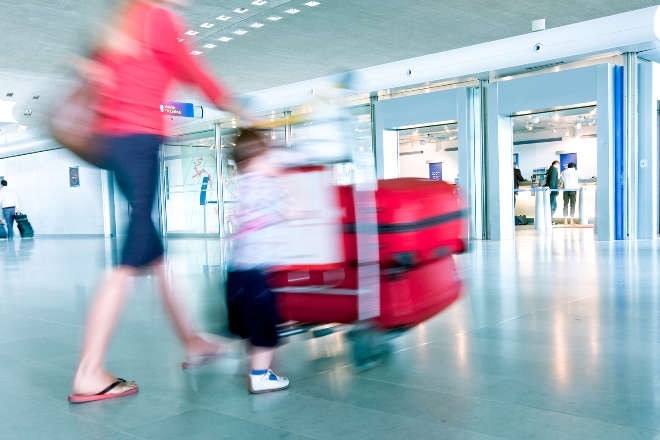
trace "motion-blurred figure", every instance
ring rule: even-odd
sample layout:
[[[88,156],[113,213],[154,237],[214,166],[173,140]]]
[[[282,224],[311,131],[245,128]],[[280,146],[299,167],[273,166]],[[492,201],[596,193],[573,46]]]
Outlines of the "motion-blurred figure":
[[[278,243],[273,227],[285,221],[283,199],[274,178],[278,171],[273,160],[269,160],[269,143],[255,130],[243,130],[237,138],[233,156],[239,170],[238,184],[239,188],[238,232],[233,244],[233,253],[230,261],[226,284],[226,293],[230,332],[250,341],[251,370],[248,376],[248,389],[252,394],[280,390],[288,387],[289,380],[274,373],[270,368],[278,338],[277,330],[278,316],[274,293],[269,289],[266,272],[276,262]]]
[[[124,303],[130,278],[147,269],[156,275],[167,311],[184,346],[187,358],[182,367],[191,367],[211,361],[218,357],[221,349],[216,343],[206,340],[196,332],[182,306],[178,301],[170,284],[163,261],[164,248],[160,236],[151,219],[151,212],[157,188],[159,147],[165,132],[165,119],[159,110],[171,86],[177,81],[195,85],[218,107],[241,115],[240,110],[224,86],[212,79],[198,57],[191,56],[191,47],[186,43],[184,33],[187,28],[177,14],[166,7],[184,2],[172,0],[151,1],[131,0],[124,3],[107,33],[96,46],[91,59],[79,61],[79,69],[93,85],[97,96],[95,129],[102,167],[114,172],[119,186],[130,203],[131,209],[128,229],[119,264],[99,287],[88,315],[80,360],[73,381],[73,392],[68,401],[79,403],[121,397],[136,393],[139,386],[134,382],[121,379],[104,369],[104,356]]]

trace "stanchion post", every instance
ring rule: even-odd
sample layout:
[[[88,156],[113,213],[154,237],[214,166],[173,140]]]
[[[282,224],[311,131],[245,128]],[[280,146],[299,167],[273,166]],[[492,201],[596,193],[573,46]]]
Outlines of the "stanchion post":
[[[584,188],[580,186],[578,193],[579,193],[578,200],[579,215],[580,219],[579,220],[579,224],[583,225],[587,225],[588,223],[588,219],[586,213],[586,204],[584,201]]]
[[[535,229],[540,232],[545,232],[545,218],[543,196],[543,192],[541,188],[537,188],[533,190],[535,194],[535,219],[534,221],[535,225]]]

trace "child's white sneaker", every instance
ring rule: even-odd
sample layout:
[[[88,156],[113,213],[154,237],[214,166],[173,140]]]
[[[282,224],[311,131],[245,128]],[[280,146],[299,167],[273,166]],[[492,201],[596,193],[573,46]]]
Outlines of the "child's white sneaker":
[[[289,378],[279,376],[269,369],[264,370],[253,370],[249,376],[248,381],[249,392],[256,394],[282,390],[288,388],[289,384]]]

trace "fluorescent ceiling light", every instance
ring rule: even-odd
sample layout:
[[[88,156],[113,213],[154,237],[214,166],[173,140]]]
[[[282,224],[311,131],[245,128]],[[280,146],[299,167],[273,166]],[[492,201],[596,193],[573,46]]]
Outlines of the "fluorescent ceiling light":
[[[192,55],[198,56],[196,55],[201,55],[203,52],[196,50],[194,50],[190,52]]]
[[[289,8],[291,9],[287,9],[285,12],[292,15],[300,12],[300,10],[295,8]]]
[[[221,15],[215,18],[218,20],[221,21],[227,21],[231,19],[231,17],[226,15]]]
[[[314,7],[320,5],[320,2],[316,1],[309,1],[303,4],[307,5],[306,6],[310,7]]]
[[[280,16],[270,16],[266,18],[269,19],[267,20],[274,22],[281,20],[283,18]]]
[[[234,12],[240,14],[242,14],[248,11],[248,9],[246,8],[238,8],[234,9]]]
[[[216,47],[218,45],[216,45],[212,43],[208,43],[203,46],[204,47],[210,49],[212,49]]]
[[[185,32],[185,34],[190,36],[194,36],[198,34],[199,34],[199,32],[194,30],[189,30]]]
[[[240,36],[244,35],[249,32],[248,31],[243,29],[238,29],[233,32],[233,33]]]
[[[224,36],[219,38],[218,37],[218,41],[224,42],[228,42],[232,40],[233,39],[232,37]]]
[[[252,0],[252,5],[259,6],[265,5],[268,2],[265,0],[254,0],[253,2]]]
[[[185,41],[185,39],[180,37],[178,37],[177,39],[178,43],[179,41],[180,43]]]
[[[204,23],[199,26],[203,28],[209,29],[215,26],[213,25],[215,24],[209,23]]]
[[[264,26],[264,24],[259,22],[255,22],[251,24],[250,27],[257,29],[258,29]]]

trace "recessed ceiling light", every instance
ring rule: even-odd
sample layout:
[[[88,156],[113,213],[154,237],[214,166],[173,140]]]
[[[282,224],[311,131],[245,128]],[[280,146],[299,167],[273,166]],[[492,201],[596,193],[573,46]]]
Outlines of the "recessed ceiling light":
[[[291,15],[296,14],[300,12],[300,10],[295,8],[292,8],[285,10],[286,13]]]
[[[255,22],[251,24],[250,27],[257,29],[258,29],[264,26],[264,24],[259,22]]]
[[[249,32],[248,31],[243,29],[238,29],[233,32],[233,33],[240,36],[244,35]]]
[[[280,20],[283,18],[280,16],[270,16],[266,18],[270,21],[271,21],[275,22]]]
[[[200,27],[208,29],[212,28],[215,25],[211,23],[204,23],[200,25]]]
[[[247,12],[249,10],[246,8],[238,8],[234,9],[234,12],[239,14],[243,14]]]
[[[218,20],[221,21],[227,21],[231,19],[231,17],[226,15],[221,15],[215,18]]]
[[[259,6],[265,5],[268,2],[265,0],[254,0],[253,2],[252,0],[252,5]]]
[[[184,38],[178,37],[177,40],[179,42],[184,42],[185,40]]]
[[[198,34],[199,34],[199,32],[194,30],[189,30],[185,32],[185,34],[190,36],[194,36]]]
[[[320,2],[316,1],[309,1],[303,4],[307,5],[306,6],[310,7],[314,7],[320,5]]]
[[[216,47],[218,45],[216,45],[212,43],[208,43],[203,46],[205,48],[212,49]]]
[[[232,40],[233,39],[232,37],[224,36],[219,38],[218,37],[218,41],[224,42],[228,42]]]
[[[198,56],[196,55],[201,55],[203,52],[196,50],[194,50],[190,52],[192,55]]]

